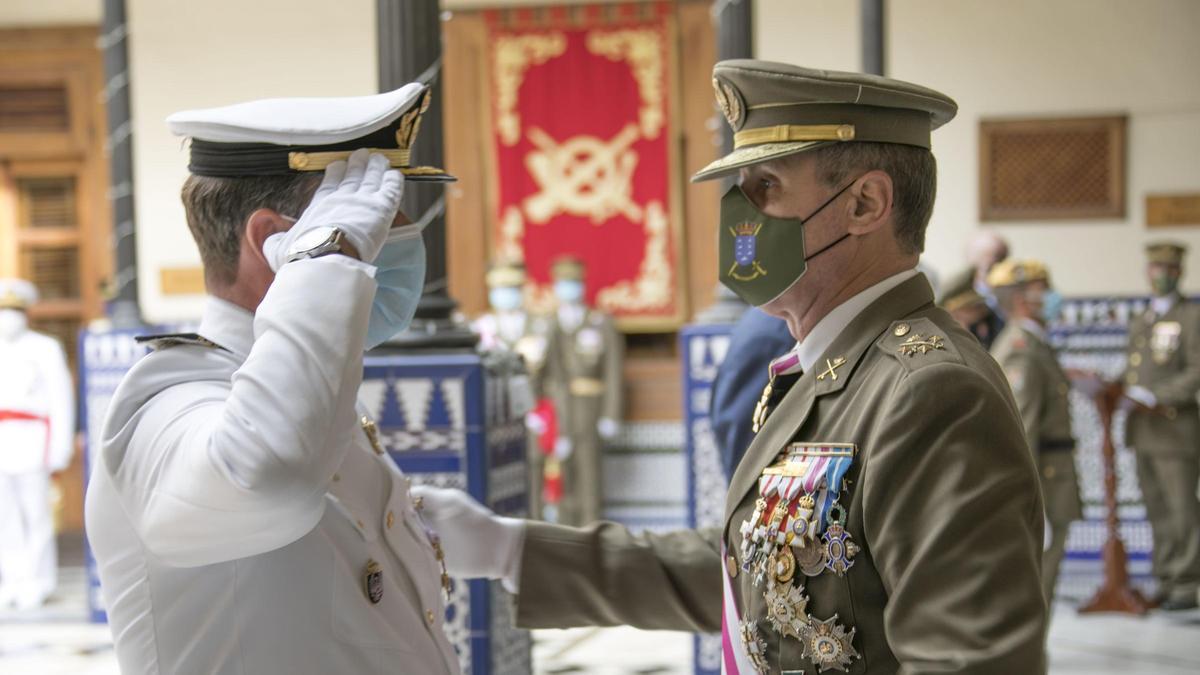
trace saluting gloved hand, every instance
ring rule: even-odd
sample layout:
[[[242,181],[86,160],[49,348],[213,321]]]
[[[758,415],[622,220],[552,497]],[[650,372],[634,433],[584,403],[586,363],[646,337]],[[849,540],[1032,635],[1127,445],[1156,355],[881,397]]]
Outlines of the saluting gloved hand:
[[[499,516],[479,503],[462,490],[437,488],[426,486],[414,486],[411,493],[421,501],[420,514],[440,537],[448,574],[460,578],[482,578],[502,580],[510,591],[515,592],[519,576],[520,558],[524,541],[525,525],[523,520]]]
[[[389,169],[389,160],[382,155],[361,148],[353,152],[347,161],[334,162],[327,167],[322,181],[309,205],[295,224],[288,231],[271,235],[264,242],[263,253],[272,270],[277,272],[287,261],[292,244],[304,234],[318,227],[335,227],[341,230],[345,239],[357,252],[360,260],[370,263],[375,260],[383,246],[399,207],[403,189],[403,178],[399,170]]]

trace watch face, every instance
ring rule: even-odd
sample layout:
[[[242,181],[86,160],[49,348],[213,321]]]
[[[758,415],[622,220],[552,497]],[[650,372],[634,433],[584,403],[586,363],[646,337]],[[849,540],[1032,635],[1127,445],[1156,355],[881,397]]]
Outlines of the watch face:
[[[324,226],[314,228],[298,236],[290,248],[288,252],[291,255],[302,253],[313,249],[328,241],[335,228]]]

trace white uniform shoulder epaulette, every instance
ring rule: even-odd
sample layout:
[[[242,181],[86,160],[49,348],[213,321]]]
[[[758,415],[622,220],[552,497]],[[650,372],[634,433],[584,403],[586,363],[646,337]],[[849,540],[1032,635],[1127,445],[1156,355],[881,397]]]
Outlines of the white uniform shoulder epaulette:
[[[176,333],[174,334],[163,334],[140,336],[135,337],[135,341],[139,344],[147,344],[155,351],[181,345],[188,345],[225,350],[225,348],[196,333]]]

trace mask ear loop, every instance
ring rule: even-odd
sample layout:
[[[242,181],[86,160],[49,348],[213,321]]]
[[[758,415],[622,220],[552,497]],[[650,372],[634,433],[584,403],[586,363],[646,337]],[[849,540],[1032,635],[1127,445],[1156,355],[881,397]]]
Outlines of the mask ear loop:
[[[801,225],[804,225],[840,196],[848,189],[856,183],[862,176],[851,181],[833,195],[807,217],[800,220]],[[840,237],[809,255],[805,257],[805,262],[810,261],[843,241],[852,235],[848,231]]]
[[[428,208],[416,222],[407,225],[391,228],[385,243],[389,243],[411,239],[421,236],[424,230],[436,219],[442,216],[445,211],[445,198],[444,194],[439,197],[437,201]]]

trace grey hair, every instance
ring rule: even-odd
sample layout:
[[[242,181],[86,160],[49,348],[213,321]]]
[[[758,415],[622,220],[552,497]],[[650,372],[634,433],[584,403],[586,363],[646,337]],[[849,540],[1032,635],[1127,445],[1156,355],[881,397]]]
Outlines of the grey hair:
[[[893,208],[896,240],[904,254],[919,254],[924,251],[926,230],[932,213],[936,195],[937,173],[936,161],[931,151],[922,147],[890,143],[856,142],[852,143],[836,143],[813,150],[818,178],[829,187],[840,188],[852,173],[880,170],[888,174],[893,182]]]

